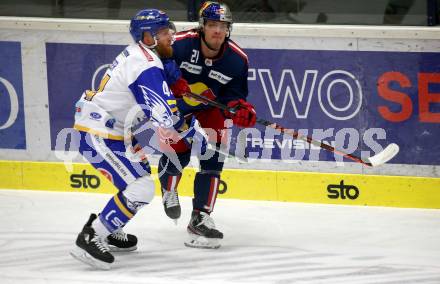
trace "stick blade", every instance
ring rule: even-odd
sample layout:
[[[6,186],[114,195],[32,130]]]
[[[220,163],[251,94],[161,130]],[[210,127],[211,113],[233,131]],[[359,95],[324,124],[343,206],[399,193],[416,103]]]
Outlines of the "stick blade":
[[[399,147],[396,143],[391,143],[381,152],[373,156],[368,158],[368,160],[374,168],[374,166],[379,166],[386,163],[397,155],[399,151]]]

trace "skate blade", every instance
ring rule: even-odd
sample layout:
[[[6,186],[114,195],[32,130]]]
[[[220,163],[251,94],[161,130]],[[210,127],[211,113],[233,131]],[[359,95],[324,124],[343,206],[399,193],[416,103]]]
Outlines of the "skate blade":
[[[193,234],[189,234],[189,236],[188,240],[184,242],[185,246],[195,248],[212,249],[216,249],[220,248],[221,245],[219,239],[215,238],[206,238],[206,237]]]
[[[137,246],[136,245],[131,247],[125,248],[121,248],[111,245],[109,245],[109,251],[112,252],[129,252],[133,251],[137,249]]]
[[[88,253],[84,250],[78,247],[76,247],[70,251],[70,255],[74,258],[78,260],[95,268],[97,268],[103,270],[110,270],[111,266],[111,264],[98,260],[94,258]]]

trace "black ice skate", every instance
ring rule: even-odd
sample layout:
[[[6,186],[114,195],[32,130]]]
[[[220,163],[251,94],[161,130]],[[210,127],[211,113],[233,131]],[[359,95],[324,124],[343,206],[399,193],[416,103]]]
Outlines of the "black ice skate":
[[[109,247],[110,252],[124,252],[133,251],[137,249],[137,238],[136,236],[131,234],[127,234],[121,229],[120,229],[107,237],[107,240]]]
[[[189,224],[187,227],[187,231],[189,235],[189,239],[184,244],[189,247],[200,248],[209,248],[216,249],[220,247],[220,243],[219,240],[223,238],[223,233],[215,229],[215,224],[213,220],[210,215],[204,212],[193,210]]]
[[[177,191],[173,189],[169,190],[162,188],[162,198],[165,212],[168,217],[172,219],[176,219],[180,218],[181,214],[181,207],[180,205]]]
[[[92,227],[92,222],[98,217],[94,214],[91,214],[88,221],[83,228],[83,229],[79,234],[76,241],[76,245],[75,249],[70,252],[73,257],[79,260],[96,268],[108,270],[110,266],[114,261],[114,257],[109,251],[108,245],[106,241],[102,237],[98,236]]]

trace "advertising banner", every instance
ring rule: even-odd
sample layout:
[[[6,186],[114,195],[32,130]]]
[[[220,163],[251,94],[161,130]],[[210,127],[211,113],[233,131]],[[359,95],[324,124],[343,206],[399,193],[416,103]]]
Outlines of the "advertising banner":
[[[62,129],[73,127],[74,122],[75,104],[85,90],[90,89],[97,89],[97,85],[93,86],[93,82],[98,85],[109,63],[123,50],[124,46],[81,44],[46,43],[46,49],[48,84],[49,108],[51,142],[52,150],[54,150],[57,136]]]
[[[436,141],[440,135],[440,54],[423,52],[382,52],[246,49],[250,61],[249,78],[249,101],[255,105],[258,117],[275,122],[318,140],[323,140],[342,150],[365,158],[373,155],[392,142],[399,144],[402,151],[389,163],[440,165],[440,145]],[[83,91],[92,88],[96,89],[105,69],[125,46],[81,44],[46,43],[52,149],[55,149],[56,138],[60,131],[73,126],[74,106]],[[266,159],[280,159],[293,162],[300,160],[343,161],[340,157],[287,136],[283,136],[271,129],[257,126],[257,129],[234,129],[232,152],[237,142],[245,143],[249,158]]]
[[[23,90],[22,64],[21,53],[21,42],[0,41],[0,128],[0,149],[26,149],[26,142],[25,125],[24,113]]]
[[[323,140],[333,144],[336,148],[365,157],[373,155],[391,142],[397,143],[401,148],[400,153],[390,163],[436,165],[440,164],[440,145],[436,142],[440,136],[440,54],[423,52],[391,52],[274,50],[247,49],[250,60],[250,74],[249,79],[250,99],[256,106],[258,115],[266,119],[307,134],[318,140]],[[294,148],[298,158],[303,156],[310,159],[334,160],[334,154],[316,150],[307,151],[309,145],[284,139],[278,135],[267,137],[247,139],[261,155],[263,149],[273,148],[272,157],[287,159],[289,154],[288,148]],[[302,154],[300,148],[307,148]]]

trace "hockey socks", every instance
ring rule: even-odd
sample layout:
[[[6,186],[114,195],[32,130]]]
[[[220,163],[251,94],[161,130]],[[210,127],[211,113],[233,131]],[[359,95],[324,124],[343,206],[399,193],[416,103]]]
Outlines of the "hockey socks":
[[[220,181],[220,175],[211,173],[200,173],[200,172],[196,174],[194,181],[194,189],[193,208],[208,212],[212,212],[217,198],[219,185]]]
[[[176,219],[180,218],[181,212],[181,207],[179,201],[177,189],[181,176],[182,175],[174,176],[170,175],[166,173],[160,176],[161,184],[166,186],[161,186],[162,198],[163,203],[165,212],[168,217],[172,219]]]
[[[111,233],[112,233],[125,226],[129,221],[136,213],[129,208],[127,200],[124,196],[122,192],[120,192],[111,199],[109,201],[102,211],[99,215],[99,219],[105,228]]]
[[[165,212],[168,217],[175,220],[179,218],[181,214],[181,207],[179,201],[177,188],[181,177],[182,176],[181,172],[185,166],[189,163],[191,151],[183,153],[177,153],[178,162],[180,163],[180,167],[177,167],[166,155],[162,155],[158,165],[159,178],[161,186],[162,198]]]

